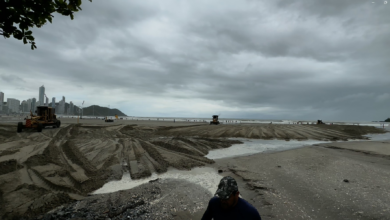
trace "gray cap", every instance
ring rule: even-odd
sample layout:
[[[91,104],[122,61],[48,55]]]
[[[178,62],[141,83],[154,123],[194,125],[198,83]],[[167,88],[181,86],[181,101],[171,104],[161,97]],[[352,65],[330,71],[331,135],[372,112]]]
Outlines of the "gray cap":
[[[222,199],[229,199],[230,196],[233,192],[238,191],[238,187],[237,183],[234,178],[230,177],[231,176],[227,176],[222,178],[218,186],[218,188],[215,194],[215,196],[217,196]]]

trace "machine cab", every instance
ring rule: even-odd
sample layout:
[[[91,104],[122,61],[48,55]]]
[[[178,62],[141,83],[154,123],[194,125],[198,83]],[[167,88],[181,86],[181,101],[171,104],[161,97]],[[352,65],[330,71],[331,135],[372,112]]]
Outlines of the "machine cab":
[[[37,116],[42,117],[42,119],[51,121],[52,120],[56,119],[55,110],[56,109],[46,106],[38,106],[37,109],[36,114],[37,112]]]

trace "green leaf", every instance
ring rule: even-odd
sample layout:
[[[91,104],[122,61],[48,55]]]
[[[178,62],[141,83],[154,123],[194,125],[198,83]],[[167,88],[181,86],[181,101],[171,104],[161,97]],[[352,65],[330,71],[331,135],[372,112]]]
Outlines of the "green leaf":
[[[0,0],[0,5],[5,4],[6,7],[0,9],[0,29],[1,35],[6,38],[13,36],[15,39],[22,40],[24,44],[29,43],[31,44],[31,50],[37,48],[34,42],[33,32],[29,30],[35,27],[41,27],[49,21],[52,24],[54,16],[52,14],[56,12],[65,16],[69,16],[73,21],[74,17],[74,12],[81,10],[82,0]]]
[[[16,30],[13,34],[15,38],[16,38],[20,40],[22,40],[23,36],[22,32],[20,30]]]
[[[32,50],[35,50],[33,49],[38,47],[35,46],[35,42],[32,42],[31,47]]]

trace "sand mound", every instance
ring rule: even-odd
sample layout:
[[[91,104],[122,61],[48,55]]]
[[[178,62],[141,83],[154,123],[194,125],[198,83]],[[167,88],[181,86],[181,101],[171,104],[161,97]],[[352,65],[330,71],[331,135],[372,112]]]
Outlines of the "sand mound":
[[[204,125],[189,127],[167,127],[158,130],[157,134],[171,136],[192,136],[216,138],[225,137],[256,138],[254,139],[296,139],[333,140],[364,139],[362,135],[370,133],[384,133],[384,130],[373,127],[366,126],[322,125],[289,125],[267,124],[246,125],[242,124],[236,125]]]

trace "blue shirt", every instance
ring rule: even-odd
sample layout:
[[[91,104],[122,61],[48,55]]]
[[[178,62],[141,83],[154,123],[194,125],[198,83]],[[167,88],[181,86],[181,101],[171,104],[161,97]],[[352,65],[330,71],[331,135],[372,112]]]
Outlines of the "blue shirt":
[[[243,199],[239,198],[237,203],[232,209],[226,210],[221,207],[221,203],[219,198],[217,197],[213,197],[209,202],[207,209],[202,218],[202,220],[212,220],[210,219],[219,220],[261,220],[261,217],[257,210],[253,206]]]

